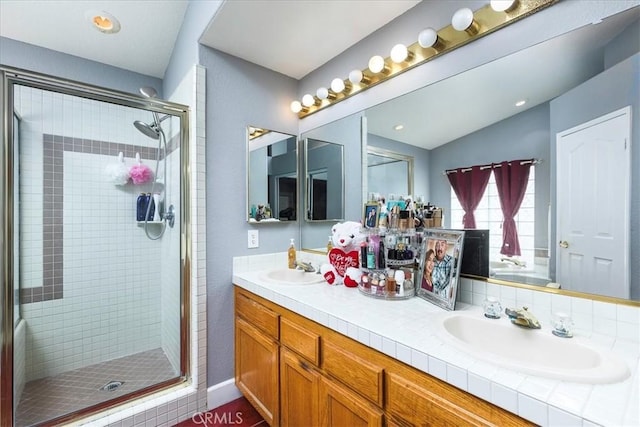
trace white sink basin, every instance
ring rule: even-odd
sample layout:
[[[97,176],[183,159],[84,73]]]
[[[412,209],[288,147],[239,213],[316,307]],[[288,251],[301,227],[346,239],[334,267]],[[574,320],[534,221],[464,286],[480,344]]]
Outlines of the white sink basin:
[[[586,342],[580,342],[575,338],[566,339],[554,336],[549,331],[523,328],[513,325],[506,319],[495,320],[485,319],[480,313],[473,316],[466,314],[452,314],[442,318],[439,324],[441,336],[444,341],[457,347],[472,356],[501,366],[525,373],[563,380],[594,384],[601,384],[618,382],[630,377],[630,370],[625,362],[610,351],[591,346]]]
[[[290,269],[286,268],[284,269],[279,269],[266,271],[260,274],[261,279],[275,284],[296,285],[303,285],[320,283],[324,281],[324,277],[319,274],[307,272],[297,269]]]

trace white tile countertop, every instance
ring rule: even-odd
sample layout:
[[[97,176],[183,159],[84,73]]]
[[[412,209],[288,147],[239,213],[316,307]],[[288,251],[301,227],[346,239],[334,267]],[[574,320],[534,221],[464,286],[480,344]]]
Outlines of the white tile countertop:
[[[449,312],[417,297],[406,300],[390,301],[373,298],[362,294],[356,289],[322,283],[306,285],[278,285],[260,279],[263,271],[286,265],[286,253],[234,258],[233,283],[264,298],[388,355],[533,422],[542,426],[640,426],[640,345],[638,340],[623,339],[592,332],[583,337],[577,328],[575,338],[593,347],[610,350],[627,364],[632,375],[622,382],[596,385],[552,379],[507,369],[497,364],[478,359],[459,350],[444,339],[436,326],[438,318]],[[484,319],[481,307],[457,302],[455,310]],[[550,328],[543,323],[541,332],[551,335]],[[639,316],[640,310],[632,310],[632,316]],[[504,318],[495,322],[509,322]]]

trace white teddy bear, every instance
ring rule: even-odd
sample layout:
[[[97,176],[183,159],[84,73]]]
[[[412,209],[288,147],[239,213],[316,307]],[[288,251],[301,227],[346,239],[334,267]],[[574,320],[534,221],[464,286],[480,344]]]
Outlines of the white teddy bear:
[[[366,235],[361,232],[361,223],[352,221],[348,221],[335,224],[332,228],[331,234],[333,247],[327,255],[329,264],[323,264],[320,269],[322,274],[327,282],[332,285],[344,284],[348,287],[357,287],[360,280],[361,274],[359,257],[361,244],[366,241]]]

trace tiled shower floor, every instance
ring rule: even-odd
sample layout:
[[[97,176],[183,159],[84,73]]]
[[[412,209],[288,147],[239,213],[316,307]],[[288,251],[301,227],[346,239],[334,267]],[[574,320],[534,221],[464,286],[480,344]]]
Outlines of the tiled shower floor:
[[[174,370],[162,349],[155,349],[74,370],[57,375],[32,381],[27,383],[21,396],[15,417],[15,427],[21,427],[30,426],[93,405],[130,393],[156,383],[176,377],[178,373]],[[114,391],[104,391],[98,390],[110,381],[120,381],[125,383]]]

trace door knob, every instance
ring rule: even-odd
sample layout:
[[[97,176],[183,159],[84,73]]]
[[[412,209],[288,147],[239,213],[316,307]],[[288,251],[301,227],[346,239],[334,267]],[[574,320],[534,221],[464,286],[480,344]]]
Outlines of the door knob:
[[[559,242],[559,246],[562,248],[566,248],[565,249],[569,247],[569,243],[566,241],[562,240]]]

